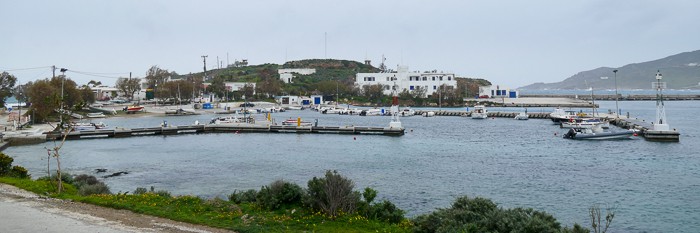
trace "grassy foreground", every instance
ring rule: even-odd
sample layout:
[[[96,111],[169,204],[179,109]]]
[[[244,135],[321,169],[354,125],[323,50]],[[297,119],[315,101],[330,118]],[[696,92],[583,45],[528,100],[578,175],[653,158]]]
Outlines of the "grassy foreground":
[[[274,211],[268,211],[254,203],[244,203],[236,204],[232,202],[220,199],[205,200],[194,196],[181,196],[173,197],[151,192],[140,194],[100,194],[85,196],[80,196],[75,187],[69,184],[64,184],[65,190],[60,194],[56,194],[55,184],[45,180],[36,180],[7,177],[0,177],[0,182],[12,185],[41,195],[45,195],[55,198],[70,200],[118,209],[124,209],[139,213],[166,218],[178,221],[232,230],[240,232],[411,232],[412,224],[407,219],[399,224],[391,224],[375,220],[371,220],[357,214],[347,215],[340,215],[334,219],[319,212],[312,212],[298,208],[284,208]]]

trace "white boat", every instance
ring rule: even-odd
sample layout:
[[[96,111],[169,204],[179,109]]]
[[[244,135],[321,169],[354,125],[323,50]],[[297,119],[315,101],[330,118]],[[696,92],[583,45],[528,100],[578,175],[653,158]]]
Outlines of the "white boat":
[[[289,119],[282,122],[282,125],[287,126],[312,126],[312,124],[311,122],[303,121],[299,121],[295,119]]]
[[[303,110],[303,107],[301,106],[295,105],[293,106],[287,106],[286,109],[291,110]]]
[[[584,140],[607,140],[628,139],[636,133],[631,130],[620,131],[616,132],[608,131],[604,131],[600,125],[595,126],[590,128],[571,128],[563,137],[567,139]]]
[[[165,111],[165,114],[168,115],[182,116],[187,115],[198,115],[195,111],[194,109],[189,109],[177,108],[179,109],[175,109],[171,110],[171,109]]]
[[[525,112],[520,112],[519,114],[514,117],[514,119],[519,120],[527,120],[529,119],[529,115]]]
[[[563,128],[591,128],[596,126],[600,124],[601,128],[605,129],[609,128],[609,122],[605,120],[603,120],[596,118],[570,118],[569,121],[565,122],[561,122],[560,127]]]
[[[557,108],[551,113],[550,114],[550,118],[553,122],[557,123],[562,122],[567,122],[571,119],[577,117],[577,112],[572,110],[565,110],[558,108]]]
[[[427,111],[429,112],[425,112],[421,115],[424,117],[433,117],[435,116],[435,112],[431,111]]]
[[[333,108],[329,108],[322,111],[323,114],[339,114],[344,111],[346,111],[345,109],[341,108],[337,108],[331,107]]]
[[[381,116],[385,115],[385,113],[384,109],[368,109],[363,111],[359,114],[362,116]]]
[[[99,112],[96,112],[92,113],[88,113],[85,115],[89,118],[103,118],[107,116],[103,114],[105,113]]]
[[[213,118],[210,122],[210,124],[223,124],[242,123],[254,123],[254,118],[249,116],[245,118],[241,116],[235,115],[231,115],[229,116],[224,116]]]
[[[561,122],[560,127],[563,128],[590,128],[594,127],[600,124],[602,128],[608,128],[610,124],[606,121],[602,121],[598,119],[579,119],[573,118],[569,120],[571,121],[565,122]]]
[[[405,108],[403,108],[398,114],[398,115],[403,117],[414,116],[416,111],[408,107]]]
[[[71,123],[71,127],[73,131],[90,131],[98,129],[102,129],[107,127],[107,125],[102,122],[96,123],[81,122]]]
[[[484,105],[476,105],[475,107],[474,105],[474,110],[472,111],[471,118],[474,119],[487,119],[488,117],[488,111],[485,107]]]

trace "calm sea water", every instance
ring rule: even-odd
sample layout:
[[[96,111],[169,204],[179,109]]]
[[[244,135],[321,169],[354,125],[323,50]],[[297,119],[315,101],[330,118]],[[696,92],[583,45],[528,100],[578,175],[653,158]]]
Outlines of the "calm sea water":
[[[571,226],[575,222],[588,225],[587,208],[594,204],[617,207],[617,214],[612,226],[614,232],[696,232],[700,230],[700,145],[697,117],[700,113],[700,101],[666,102],[668,116],[671,127],[681,129],[681,143],[648,142],[640,138],[630,140],[593,142],[564,140],[560,137],[564,131],[547,120],[520,121],[503,118],[481,120],[459,117],[415,117],[401,118],[408,134],[400,137],[361,135],[339,135],[230,133],[68,141],[62,151],[62,167],[74,174],[81,173],[94,174],[96,168],[107,168],[109,172],[128,171],[127,175],[104,179],[114,192],[132,191],[138,187],[154,187],[168,190],[175,194],[192,194],[206,197],[225,196],[236,190],[257,189],[277,179],[292,181],[304,186],[313,176],[322,176],[327,169],[336,170],[355,181],[357,188],[371,187],[379,191],[379,199],[388,199],[413,216],[449,206],[455,198],[463,195],[488,197],[503,207],[530,207],[552,213],[562,224]],[[278,121],[299,116],[306,120],[318,119],[320,125],[388,126],[389,117],[372,117],[325,115],[310,111],[289,111],[273,115]],[[4,152],[14,157],[17,164],[27,167],[35,178],[46,174],[46,147],[52,147],[53,143],[9,148]],[[180,117],[111,118],[102,120],[112,126],[138,127],[157,126],[164,120],[177,125],[191,124],[196,120],[207,122],[213,115]],[[621,112],[653,121],[655,102],[620,102]],[[602,109],[614,109],[615,102],[601,102]],[[529,112],[552,111],[547,108],[530,108]],[[490,111],[519,111],[515,109],[494,108]]]

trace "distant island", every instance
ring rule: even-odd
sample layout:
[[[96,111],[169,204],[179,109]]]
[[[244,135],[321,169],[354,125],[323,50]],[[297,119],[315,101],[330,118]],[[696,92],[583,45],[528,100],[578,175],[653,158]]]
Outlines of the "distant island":
[[[552,83],[544,83],[540,82],[521,87],[519,89],[535,90],[554,89],[586,89],[590,86],[599,87],[607,87],[614,88],[615,84],[614,76],[617,75],[617,87],[620,89],[651,89],[651,82],[655,81],[655,75],[658,69],[661,72],[669,89],[700,89],[700,50],[695,51],[686,52],[651,61],[629,64],[618,68],[606,67],[602,67],[591,70],[580,72],[560,82]],[[606,79],[601,79],[601,77],[609,77]]]

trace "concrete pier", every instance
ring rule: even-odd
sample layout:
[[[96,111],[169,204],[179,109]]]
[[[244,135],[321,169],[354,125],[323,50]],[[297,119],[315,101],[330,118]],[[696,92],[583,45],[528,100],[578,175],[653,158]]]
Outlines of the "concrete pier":
[[[421,115],[427,112],[434,112],[436,116],[454,116],[471,117],[472,112],[462,111],[443,111],[415,110],[415,115]],[[487,112],[488,117],[511,118],[513,118],[519,114],[518,112]],[[532,113],[528,113],[529,118],[540,119],[550,119],[549,113],[534,112]]]
[[[194,125],[184,126],[162,127],[138,128],[119,128],[111,130],[101,130],[79,131],[69,132],[67,135],[67,140],[85,139],[92,138],[100,138],[127,137],[153,135],[171,135],[188,134],[211,133],[239,132],[262,133],[318,133],[322,134],[326,133],[335,134],[369,134],[395,136],[400,136],[404,134],[404,128],[374,127],[348,126],[292,126],[245,124],[222,124],[220,125]],[[52,132],[47,134],[47,139],[59,139],[65,135],[60,132]]]

